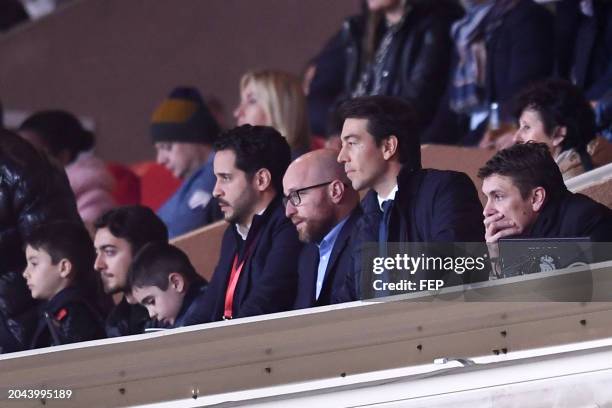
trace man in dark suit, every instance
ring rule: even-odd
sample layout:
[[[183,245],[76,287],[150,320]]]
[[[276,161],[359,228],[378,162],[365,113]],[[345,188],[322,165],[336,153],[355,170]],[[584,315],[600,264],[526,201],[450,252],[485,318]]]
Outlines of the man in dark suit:
[[[457,172],[421,168],[420,145],[417,123],[412,105],[396,98],[381,96],[370,96],[350,100],[341,105],[339,113],[345,119],[341,135],[342,147],[337,160],[343,164],[348,177],[356,190],[370,189],[361,203],[364,214],[355,227],[355,243],[354,268],[347,281],[346,289],[339,300],[354,300],[360,298],[361,261],[359,252],[365,242],[479,242],[483,241],[482,208],[475,187],[467,175]],[[414,277],[418,279],[446,279],[448,285],[486,279],[486,275],[465,274],[461,275],[452,273],[444,277],[429,274]]]
[[[198,321],[207,322],[285,311],[292,308],[296,293],[298,258],[302,247],[295,227],[285,216],[282,201],[282,179],[290,161],[290,148],[285,139],[272,127],[244,125],[223,133],[215,144],[214,170],[217,180],[212,194],[218,201],[225,218],[230,224],[223,237],[220,258],[207,290]]]
[[[353,226],[362,213],[359,207],[359,195],[352,187],[341,165],[336,161],[337,150],[321,149],[303,155],[290,165],[283,180],[285,213],[297,228],[300,241],[307,243],[300,256],[298,271],[299,278],[297,295],[294,308],[297,309],[331,304],[332,294],[343,285],[346,273],[351,268],[351,255],[349,240]]]

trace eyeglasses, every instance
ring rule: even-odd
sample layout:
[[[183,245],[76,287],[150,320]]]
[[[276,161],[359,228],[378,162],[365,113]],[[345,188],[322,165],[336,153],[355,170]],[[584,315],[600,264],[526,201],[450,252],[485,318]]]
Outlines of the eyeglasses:
[[[335,180],[311,186],[306,187],[292,191],[288,195],[283,197],[283,204],[286,208],[288,201],[295,207],[301,205],[301,198],[300,193],[310,189],[316,188],[324,186],[331,184]]]

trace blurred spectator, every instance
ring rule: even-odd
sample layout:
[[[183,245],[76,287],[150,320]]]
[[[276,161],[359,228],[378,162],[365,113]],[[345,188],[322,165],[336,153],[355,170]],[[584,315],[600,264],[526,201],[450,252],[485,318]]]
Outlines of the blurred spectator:
[[[44,223],[62,220],[80,222],[73,194],[63,170],[50,161],[48,157],[35,149],[17,135],[6,130],[0,130],[0,209],[0,277],[0,353],[25,349],[30,343],[36,321],[36,306],[29,292],[22,274],[25,264],[23,248],[24,237],[28,236],[33,229]]]
[[[514,136],[514,143],[537,142],[546,144],[559,167],[564,179],[568,179],[596,167],[612,162],[612,144],[600,136],[596,136],[595,117],[591,106],[579,89],[567,81],[551,79],[533,85],[522,91],[517,98],[516,115],[519,119],[519,128]]]
[[[570,80],[579,87],[590,101],[597,101],[612,88],[612,24],[612,2],[605,0],[562,0],[557,3],[556,25],[557,70],[559,75]]]
[[[53,157],[64,167],[76,199],[79,213],[85,223],[90,225],[104,212],[115,206],[112,194],[114,186],[114,180],[103,161],[94,155],[93,151],[95,143],[94,134],[84,129],[78,119],[69,112],[58,110],[50,110],[35,113],[26,119],[19,128],[20,135],[34,145],[42,149]]]
[[[2,0],[0,3],[0,31],[4,31],[8,30],[14,26],[18,24],[29,20],[28,15],[25,10],[23,6],[19,0]]]
[[[603,137],[605,137],[608,141],[612,142],[612,89],[601,98],[595,103],[596,124]]]
[[[449,30],[452,22],[461,16],[462,10],[454,0],[367,0],[367,10],[361,15],[346,19],[341,32],[332,37],[315,60],[316,70],[310,87],[309,102],[311,121],[316,127],[315,133],[322,131],[332,102],[341,94],[340,100],[365,95],[390,95],[417,102],[418,118],[421,125],[428,124],[444,91],[449,69],[452,46]]]
[[[423,136],[422,142],[475,145],[482,141],[482,146],[492,143],[496,132],[505,122],[512,122],[509,103],[517,92],[532,81],[545,78],[552,73],[554,61],[554,40],[553,17],[547,9],[531,0],[461,0],[467,12],[465,17],[453,24],[451,33],[455,43],[455,55],[448,87],[432,125]]]
[[[282,136],[286,138],[291,150],[292,160],[310,149],[310,133],[307,116],[305,96],[299,79],[291,74],[279,71],[266,70],[245,73],[240,80],[240,103],[233,113],[238,126],[246,124],[265,126],[271,126],[280,132]]]
[[[597,111],[596,122],[598,127],[608,139],[612,141],[612,129],[610,115],[612,95],[612,33],[612,2],[605,0],[560,0],[556,6],[556,28],[557,72],[561,77],[569,79],[581,89]]]
[[[151,137],[157,152],[157,162],[172,172],[175,177],[183,180],[179,189],[158,209],[158,214],[168,228],[170,238],[186,233],[213,221],[207,209],[212,197],[212,191],[216,181],[213,171],[213,163],[214,155],[212,146],[221,129],[204,102],[198,90],[192,87],[177,87],[170,94],[153,112],[151,124]]]

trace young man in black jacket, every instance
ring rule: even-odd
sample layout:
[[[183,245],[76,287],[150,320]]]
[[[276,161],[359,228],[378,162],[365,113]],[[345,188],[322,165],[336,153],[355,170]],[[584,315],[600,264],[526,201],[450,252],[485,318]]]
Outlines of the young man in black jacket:
[[[128,270],[136,253],[147,243],[159,241],[168,242],[168,231],[165,225],[161,220],[151,209],[141,206],[126,206],[111,210],[101,216],[95,223],[96,232],[94,239],[94,244],[97,255],[94,267],[101,275],[105,292],[112,295],[120,293],[124,295],[121,300],[111,311],[106,321],[106,332],[108,337],[115,337],[143,333],[146,325],[150,324],[146,309],[136,303],[130,293],[126,291]]]
[[[482,208],[474,185],[465,173],[421,168],[420,143],[415,111],[411,104],[394,97],[371,96],[352,99],[340,106],[339,114],[345,119],[341,135],[342,145],[338,158],[356,191],[371,189],[365,196],[361,204],[364,214],[355,227],[354,240],[354,270],[348,274],[346,289],[338,301],[356,300],[360,298],[361,265],[361,250],[366,242],[413,242],[479,242],[483,241]],[[460,276],[452,273],[443,278],[449,280],[447,284],[464,283],[486,279],[486,276],[466,273]],[[443,279],[431,273],[422,276],[414,275],[414,279]]]
[[[285,139],[272,127],[243,125],[221,135],[215,146],[214,170],[217,180],[213,193],[229,225],[223,237],[220,257],[206,294],[201,317],[202,321],[215,321],[291,310],[296,293],[298,258],[301,247],[295,227],[285,216],[282,201],[282,178],[290,162],[290,148]]]

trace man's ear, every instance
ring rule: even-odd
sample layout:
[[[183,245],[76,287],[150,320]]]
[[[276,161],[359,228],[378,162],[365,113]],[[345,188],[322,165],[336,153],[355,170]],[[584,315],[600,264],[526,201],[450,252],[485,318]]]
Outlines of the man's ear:
[[[544,188],[540,186],[535,188],[532,191],[531,198],[531,202],[532,210],[535,212],[539,212],[542,208],[546,199],[546,192]]]
[[[172,272],[168,277],[169,282],[169,286],[179,293],[182,293],[186,288],[186,284],[185,279],[181,274],[174,272]]]
[[[254,174],[253,179],[254,187],[259,191],[263,191],[267,189],[272,184],[271,180],[272,176],[269,170],[265,168],[261,168]]]
[[[59,261],[57,266],[60,276],[61,277],[65,279],[69,277],[71,275],[73,267],[71,261],[66,258],[64,258]]]
[[[332,202],[335,204],[339,204],[342,199],[343,198],[346,186],[339,180],[334,180],[329,186],[330,197]]]
[[[383,154],[383,158],[386,160],[390,160],[398,151],[399,145],[399,141],[396,135],[390,135],[382,141],[381,145],[381,149]]]

